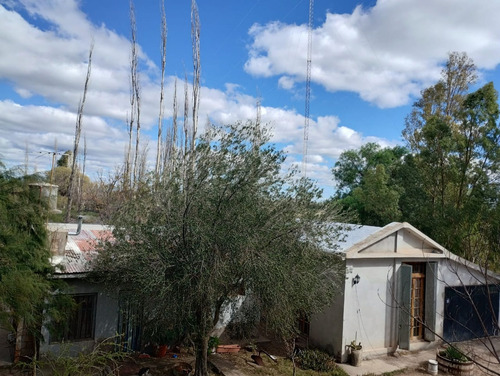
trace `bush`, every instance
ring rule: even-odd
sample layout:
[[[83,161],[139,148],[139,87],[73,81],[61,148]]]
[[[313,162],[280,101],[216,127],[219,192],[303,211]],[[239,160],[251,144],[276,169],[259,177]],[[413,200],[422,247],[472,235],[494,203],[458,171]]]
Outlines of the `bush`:
[[[306,370],[310,369],[319,372],[324,372],[333,371],[336,367],[334,359],[326,353],[318,350],[305,349],[307,350],[302,350],[298,353],[297,360],[299,364],[302,369]]]

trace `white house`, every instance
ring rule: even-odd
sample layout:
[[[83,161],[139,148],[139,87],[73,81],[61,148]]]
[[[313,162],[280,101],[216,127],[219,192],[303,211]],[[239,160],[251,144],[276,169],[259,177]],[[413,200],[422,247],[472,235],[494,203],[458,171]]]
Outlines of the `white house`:
[[[392,223],[384,227],[362,226],[353,225],[345,234],[345,241],[339,245],[347,269],[342,292],[325,311],[311,318],[309,329],[309,340],[311,344],[323,348],[343,361],[347,360],[347,346],[353,341],[362,343],[364,358],[395,352],[397,349],[416,350],[435,345],[443,338],[449,341],[457,341],[486,336],[482,324],[490,335],[497,335],[499,330],[498,322],[499,302],[498,277],[490,273],[486,276],[479,267],[453,254],[408,223]]]

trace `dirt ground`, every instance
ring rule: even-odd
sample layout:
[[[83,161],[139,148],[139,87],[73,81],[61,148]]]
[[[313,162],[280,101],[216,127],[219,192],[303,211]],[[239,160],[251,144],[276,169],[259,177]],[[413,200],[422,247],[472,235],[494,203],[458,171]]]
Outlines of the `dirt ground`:
[[[237,354],[214,354],[209,356],[209,362],[213,366],[211,375],[223,374],[227,376],[248,376],[252,375],[271,376],[290,374],[290,370],[283,367],[285,352],[284,346],[275,342],[267,341],[262,343],[254,343],[252,347],[246,347],[241,342],[242,348]],[[339,365],[349,376],[367,375],[371,376],[388,374],[393,375],[422,376],[427,374],[428,359],[435,359],[436,348],[424,351],[399,353],[389,356],[367,360],[363,360],[361,367],[353,367],[346,364]],[[151,376],[170,376],[187,375],[189,370],[194,366],[194,355],[188,350],[183,349],[179,352],[169,353],[163,358],[146,357],[137,355],[131,356],[120,362],[119,375],[126,376],[135,376],[143,368],[149,368]],[[259,353],[255,351],[255,346],[277,357],[278,364],[261,352],[261,357],[264,363],[263,367],[257,366],[251,356]],[[24,373],[17,367],[2,367],[0,371],[0,376],[16,376],[31,375],[28,371]],[[479,341],[472,341],[463,345],[475,350],[476,354],[487,360],[487,353]],[[36,376],[48,376],[54,374],[44,369]],[[496,337],[494,345],[496,349],[500,351],[500,337]],[[484,376],[485,374],[476,368],[475,376]],[[299,375],[309,375],[309,373],[300,372]]]

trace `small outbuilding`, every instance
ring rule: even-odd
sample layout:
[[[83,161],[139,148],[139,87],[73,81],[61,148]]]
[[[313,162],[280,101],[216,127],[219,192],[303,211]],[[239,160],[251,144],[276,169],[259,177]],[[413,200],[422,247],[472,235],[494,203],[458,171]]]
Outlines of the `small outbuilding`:
[[[324,349],[342,361],[347,361],[349,346],[353,341],[357,344],[361,342],[363,349],[363,357],[368,358],[395,352],[399,349],[408,350],[417,350],[437,345],[443,339],[450,341],[459,341],[499,334],[499,277],[483,270],[478,266],[455,255],[408,223],[392,223],[383,227],[351,225],[345,230],[338,251],[344,260],[346,273],[342,288],[342,293],[337,296],[331,306],[311,318],[308,333],[309,343]]]

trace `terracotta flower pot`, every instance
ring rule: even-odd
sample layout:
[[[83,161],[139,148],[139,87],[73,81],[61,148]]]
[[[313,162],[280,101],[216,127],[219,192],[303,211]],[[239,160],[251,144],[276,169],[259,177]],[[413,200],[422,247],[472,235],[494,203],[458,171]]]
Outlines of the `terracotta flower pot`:
[[[160,345],[156,347],[155,352],[155,357],[160,358],[162,358],[166,356],[168,349],[168,345]]]

